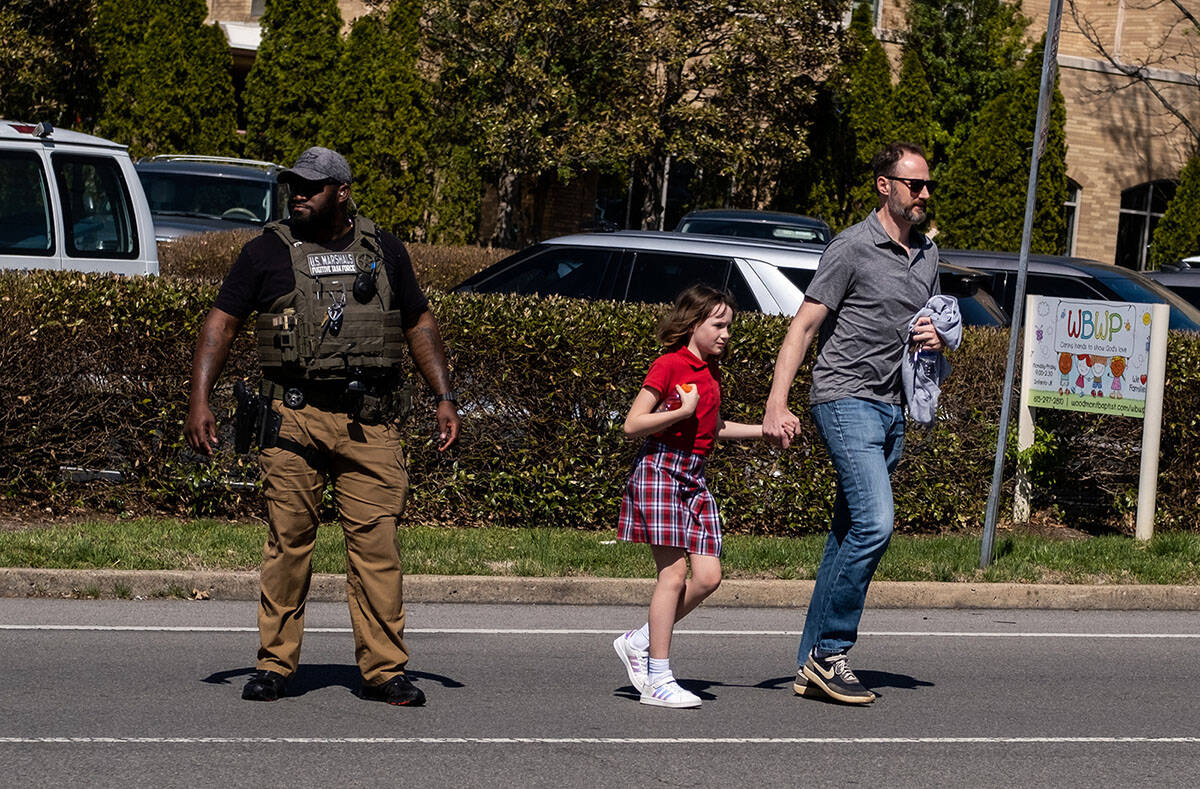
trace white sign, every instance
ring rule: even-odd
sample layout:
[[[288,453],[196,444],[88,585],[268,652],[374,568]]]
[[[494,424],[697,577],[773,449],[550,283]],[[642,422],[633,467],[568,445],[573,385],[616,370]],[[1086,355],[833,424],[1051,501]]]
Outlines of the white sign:
[[[1144,417],[1149,367],[1151,335],[1155,327],[1151,305],[1119,302],[1085,301],[1041,297],[1031,304],[1032,336],[1026,338],[1027,363],[1031,365],[1029,406],[1139,417]],[[1167,331],[1165,320],[1159,330]]]
[[[1149,540],[1153,532],[1169,318],[1168,305],[1068,300],[1051,297],[1027,296],[1025,312],[1024,353],[1017,451],[1027,451],[1034,443],[1034,412],[1041,407],[1139,417],[1143,419],[1141,465],[1139,478],[1135,532],[1138,539]],[[1030,482],[1023,465],[1019,464],[1014,501],[1014,522],[1029,520]]]

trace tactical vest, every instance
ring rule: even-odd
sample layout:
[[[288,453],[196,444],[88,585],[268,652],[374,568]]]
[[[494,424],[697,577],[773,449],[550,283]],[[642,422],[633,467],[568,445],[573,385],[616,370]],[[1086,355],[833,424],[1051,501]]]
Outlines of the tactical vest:
[[[402,361],[405,341],[401,311],[388,309],[392,301],[391,283],[384,268],[377,228],[370,220],[360,216],[354,218],[353,240],[343,251],[333,252],[317,244],[296,239],[287,224],[269,223],[264,230],[279,237],[289,248],[295,281],[294,290],[276,300],[256,321],[257,348],[265,377],[314,381],[331,381],[382,377],[392,374]],[[360,287],[356,298],[355,281],[360,277]],[[373,278],[373,287],[362,289]]]

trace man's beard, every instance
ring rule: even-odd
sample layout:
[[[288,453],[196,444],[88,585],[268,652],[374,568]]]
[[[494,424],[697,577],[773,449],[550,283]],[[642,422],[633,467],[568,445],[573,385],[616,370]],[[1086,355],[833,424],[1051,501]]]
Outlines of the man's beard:
[[[906,206],[900,196],[893,193],[888,200],[888,207],[889,211],[894,217],[901,218],[913,225],[919,225],[925,221],[927,214],[926,210],[915,203]]]
[[[332,227],[336,213],[336,204],[329,202],[319,210],[311,210],[307,215],[292,213],[290,223],[293,230],[302,233],[311,233],[318,230]]]

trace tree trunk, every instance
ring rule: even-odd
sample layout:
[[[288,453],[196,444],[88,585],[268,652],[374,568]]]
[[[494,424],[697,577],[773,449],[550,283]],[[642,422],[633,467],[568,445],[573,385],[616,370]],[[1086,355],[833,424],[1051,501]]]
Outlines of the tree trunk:
[[[658,230],[662,213],[666,208],[660,204],[666,161],[665,154],[656,151],[650,159],[644,163],[639,176],[642,194],[639,227],[643,230]]]
[[[497,180],[497,204],[495,225],[488,245],[504,248],[516,248],[518,232],[517,222],[520,200],[520,175],[509,171],[504,171]]]

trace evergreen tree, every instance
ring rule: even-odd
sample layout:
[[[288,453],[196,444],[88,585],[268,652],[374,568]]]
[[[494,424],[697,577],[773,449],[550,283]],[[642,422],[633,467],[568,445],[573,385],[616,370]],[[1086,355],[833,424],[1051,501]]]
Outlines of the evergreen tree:
[[[331,98],[362,74],[340,74],[335,67],[340,61],[341,45],[340,32],[342,21],[336,0],[266,0],[262,21],[263,35],[254,64],[248,76],[245,93],[247,124],[246,154],[290,165],[309,146],[330,142],[323,128]],[[338,123],[363,123],[364,117],[340,118]]]
[[[430,150],[431,191],[427,207],[422,217],[424,240],[434,244],[473,244],[478,242],[481,200],[485,185],[478,156],[470,144],[462,139],[462,130],[469,127],[466,121],[455,115],[451,114],[437,119],[435,125],[437,142]]]
[[[101,36],[101,50],[105,67],[101,80],[108,88],[98,126],[100,133],[129,145],[134,156],[171,152],[222,154],[232,151],[236,124],[231,75],[231,53],[223,34],[217,26],[203,24],[207,12],[204,0],[165,0],[143,6],[122,2],[105,2],[97,15],[116,23]],[[130,8],[148,12],[146,17],[135,19],[124,18]]]
[[[1010,88],[1009,81],[1025,55],[1025,31],[1030,21],[1020,13],[1020,3],[1015,0],[908,0],[906,47],[917,52],[931,88],[934,125],[934,142],[931,161],[946,162],[956,145],[968,135],[978,112],[992,99]]]
[[[814,130],[812,171],[817,174],[798,202],[806,212],[823,218],[837,231],[861,220],[878,205],[872,180],[870,164],[876,152],[896,138],[890,63],[882,45],[873,32],[870,5],[861,3],[854,9],[841,63],[830,79],[818,104],[821,119]]]
[[[918,51],[906,46],[903,54],[899,79],[894,91],[892,116],[896,124],[895,135],[897,140],[918,144],[933,156],[933,143],[934,123],[932,109],[933,99],[931,90]]]
[[[1178,187],[1165,212],[1154,231],[1149,256],[1149,268],[1155,269],[1193,255],[1200,254],[1200,155],[1196,155],[1189,160],[1181,173]]]
[[[937,196],[939,244],[950,247],[1018,252],[1022,236],[1026,193],[1034,134],[1044,44],[1037,44],[1029,54],[1010,89],[988,102],[971,132],[944,169],[943,187]],[[1056,81],[1046,129],[1046,143],[1040,159],[1031,247],[1033,253],[1063,254],[1065,235],[1065,214],[1063,208],[1067,195],[1065,130],[1065,103]]]
[[[342,55],[340,72],[345,79],[331,103],[325,134],[333,147],[347,158],[356,176],[355,191],[357,206],[379,225],[404,237],[422,237],[423,218],[431,190],[427,148],[430,143],[430,106],[428,86],[418,72],[420,2],[416,0],[393,0],[385,12],[374,11],[355,20]]]
[[[4,0],[0,9],[0,117],[33,122],[48,121],[58,126],[89,130],[97,109],[96,69],[91,0]]]

